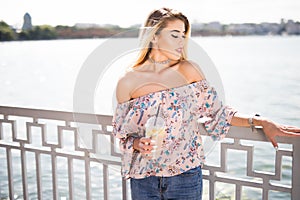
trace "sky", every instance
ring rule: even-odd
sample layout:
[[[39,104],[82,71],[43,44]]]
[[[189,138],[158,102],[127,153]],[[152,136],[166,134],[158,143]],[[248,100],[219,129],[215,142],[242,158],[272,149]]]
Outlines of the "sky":
[[[201,22],[205,23],[218,21],[224,24],[235,23],[250,23],[273,22],[279,23],[281,19],[291,19],[295,21],[300,21],[300,0],[109,0],[105,1],[99,0],[17,0],[0,0],[0,19],[15,27],[22,27],[24,14],[27,12],[32,16],[32,25],[41,25],[46,24],[54,26],[59,25],[65,25],[72,26],[78,23],[113,24],[123,27],[128,27],[135,24],[139,24],[143,23],[149,12],[155,9],[163,7],[168,7],[176,9],[182,12],[189,18],[190,22]]]

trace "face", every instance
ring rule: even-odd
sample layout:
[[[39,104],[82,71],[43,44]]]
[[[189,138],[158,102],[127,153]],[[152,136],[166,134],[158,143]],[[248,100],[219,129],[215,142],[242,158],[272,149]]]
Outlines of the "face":
[[[185,28],[184,24],[185,23],[180,20],[174,20],[176,21],[172,21],[168,22],[167,26],[161,31],[159,35],[156,35],[153,44],[153,48],[154,48],[156,52],[160,54],[159,56],[163,59],[165,56],[165,59],[178,60],[182,57],[183,48],[185,44]]]

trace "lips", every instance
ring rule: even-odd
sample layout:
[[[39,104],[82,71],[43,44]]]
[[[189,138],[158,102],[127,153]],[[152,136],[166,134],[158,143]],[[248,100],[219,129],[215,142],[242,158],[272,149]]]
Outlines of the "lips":
[[[174,50],[180,54],[182,53],[183,49],[184,48],[178,48]]]

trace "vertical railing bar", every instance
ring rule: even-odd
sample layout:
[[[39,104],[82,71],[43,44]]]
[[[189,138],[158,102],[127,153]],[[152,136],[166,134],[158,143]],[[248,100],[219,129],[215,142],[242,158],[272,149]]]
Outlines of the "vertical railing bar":
[[[47,124],[42,124],[41,128],[42,134],[42,146],[46,146],[47,142],[47,130],[46,132],[47,129],[46,128]]]
[[[8,115],[4,115],[4,119],[7,120],[8,120]]]
[[[71,127],[71,122],[69,121],[65,121],[65,125],[68,127]]]
[[[31,134],[31,129],[29,125],[31,123],[27,122],[26,123],[26,127],[27,139],[28,143],[32,143]]]
[[[123,177],[122,180],[122,198],[123,200],[127,200],[127,183],[125,179]]]
[[[248,152],[247,150],[247,176],[251,176],[253,173],[253,162],[254,164],[253,159],[254,150],[252,146]]]
[[[13,174],[12,161],[11,148],[8,147],[6,151],[7,161],[7,165],[8,179],[9,191],[9,195],[10,199],[14,199],[14,191]]]
[[[35,118],[33,118],[33,123],[34,123],[38,124],[38,118],[33,117]]]
[[[236,189],[235,196],[235,200],[241,200],[241,189],[242,187],[238,184],[235,185]]]
[[[93,153],[97,153],[98,147],[98,139],[97,132],[96,134],[93,130],[92,133],[92,147]]]
[[[21,165],[22,175],[23,197],[26,199],[28,199],[28,190],[27,173],[26,156],[24,148],[24,143],[21,143],[21,148],[20,146],[21,154]]]
[[[57,162],[55,152],[55,148],[51,148],[51,156],[52,172],[52,182],[53,194],[53,198],[54,200],[58,200],[57,178]]]
[[[58,126],[57,129],[58,140],[58,144],[59,148],[63,148],[64,144],[62,143],[64,143],[63,138],[63,128],[60,126]]]
[[[13,121],[12,124],[12,133],[13,139],[12,137],[13,141],[16,141],[17,139],[17,132],[16,134],[17,130],[17,125],[16,121]]]
[[[300,174],[299,170],[300,162],[300,140],[298,139],[294,141],[293,148],[292,165],[292,185],[291,198],[292,200],[296,200],[299,199],[300,195]]]
[[[3,136],[3,126],[1,122],[0,124],[0,140],[4,139]]]
[[[222,171],[227,172],[227,149],[224,142],[223,144],[222,142],[221,147],[220,156],[220,160],[221,164],[220,162],[220,167]]]
[[[108,187],[108,166],[105,164],[103,164],[103,180],[104,196],[104,200],[108,200],[108,192],[109,194]]]
[[[36,175],[37,191],[37,195],[39,200],[42,200],[42,186],[41,177],[42,179],[41,174],[41,167],[40,163],[41,165],[40,153],[38,152],[35,153],[36,167]]]
[[[210,200],[215,200],[215,177],[214,179],[215,175],[215,172],[211,172],[210,170],[210,176],[213,177],[213,178],[209,180],[209,196]]]
[[[86,189],[86,199],[89,200],[91,199],[91,181],[90,166],[89,152],[87,151],[85,151],[85,173]]]
[[[72,158],[68,158],[68,174],[69,190],[69,199],[72,200],[73,200],[74,196],[74,180],[73,165],[73,160]]]
[[[111,147],[110,151],[110,155],[113,156],[116,154],[115,148],[114,137],[111,133],[110,138],[110,149]]]
[[[263,193],[262,196],[263,194],[262,199],[264,200],[268,200],[268,197],[269,189],[264,187],[262,189],[263,191]],[[265,181],[266,180],[262,181],[265,182]]]
[[[277,151],[275,157],[275,177],[279,180],[281,179],[282,175],[282,170],[281,172],[282,166],[282,154],[278,152],[280,152],[281,151]]]

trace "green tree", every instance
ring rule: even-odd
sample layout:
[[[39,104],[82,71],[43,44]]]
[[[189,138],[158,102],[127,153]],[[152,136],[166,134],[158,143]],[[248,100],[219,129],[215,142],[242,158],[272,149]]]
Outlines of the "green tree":
[[[3,21],[0,21],[0,41],[8,41],[15,40],[16,38],[15,32],[11,29],[9,25]]]
[[[55,28],[51,26],[47,25],[42,25],[44,26],[39,26],[40,30],[40,38],[43,39],[55,39],[57,36]]]
[[[19,39],[24,40],[44,40],[55,39],[57,38],[56,29],[48,25],[43,25],[41,26],[36,26],[31,30],[26,31],[22,31],[19,35]]]

